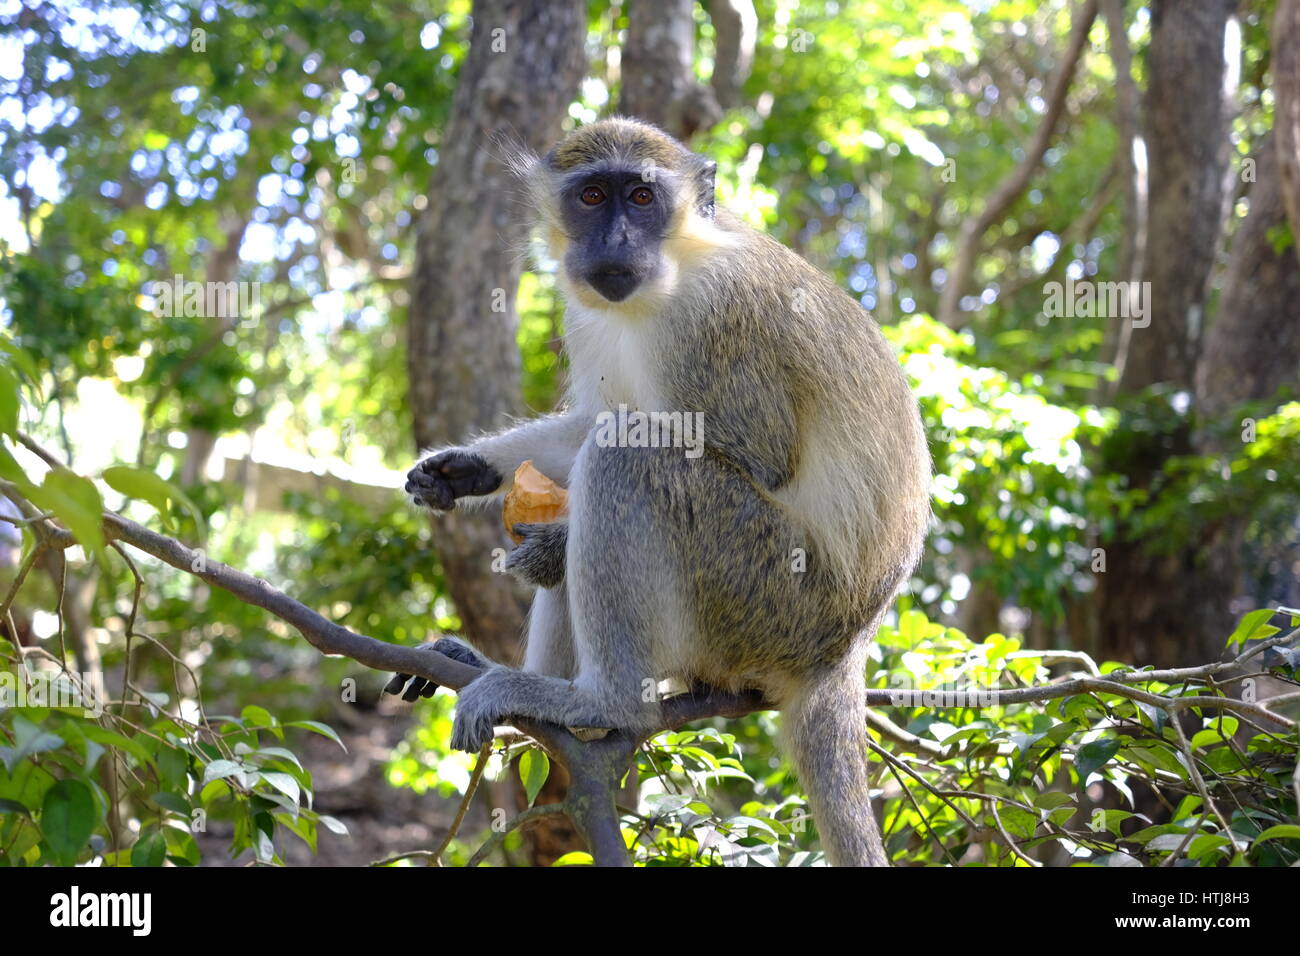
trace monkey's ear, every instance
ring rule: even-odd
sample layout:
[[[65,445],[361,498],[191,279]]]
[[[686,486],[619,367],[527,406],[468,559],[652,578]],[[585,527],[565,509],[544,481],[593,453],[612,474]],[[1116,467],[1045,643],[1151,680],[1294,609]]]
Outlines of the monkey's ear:
[[[717,163],[711,160],[699,158],[698,164],[694,176],[697,200],[697,210],[705,219],[713,219],[715,212],[716,184],[716,175]]]

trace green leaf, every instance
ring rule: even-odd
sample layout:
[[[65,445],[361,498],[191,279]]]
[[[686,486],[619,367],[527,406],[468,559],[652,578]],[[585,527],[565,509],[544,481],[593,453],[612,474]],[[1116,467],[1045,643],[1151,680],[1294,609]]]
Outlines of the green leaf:
[[[1260,628],[1264,626],[1274,613],[1273,609],[1267,608],[1250,612],[1244,616],[1226,642],[1226,647],[1230,648],[1248,641]]]
[[[333,816],[325,815],[319,816],[319,822],[335,833],[342,835],[347,835],[348,831],[346,825]]]
[[[90,789],[79,780],[62,780],[52,786],[44,798],[40,823],[42,833],[51,850],[63,865],[72,865],[94,831],[96,820],[95,803]]]
[[[183,505],[199,527],[203,525],[201,514],[192,501],[179,489],[150,470],[127,466],[114,466],[103,470],[102,477],[108,485],[126,497],[140,499],[152,505],[170,526],[174,515],[173,502]]]
[[[88,552],[98,557],[103,557],[104,541],[102,526],[103,504],[99,491],[91,481],[68,470],[60,468],[49,472],[40,486],[30,490],[32,502],[44,510],[54,513]]]
[[[278,758],[288,762],[300,770],[304,769],[298,757],[292,752],[284,748],[273,746],[269,746],[254,750],[250,750],[251,753],[261,757],[269,757]]]
[[[539,749],[533,748],[525,752],[520,758],[518,765],[519,775],[525,789],[528,805],[532,805],[549,775],[550,767],[549,760],[545,753]]]
[[[296,806],[300,796],[300,789],[296,780],[289,774],[276,771],[263,771],[261,777],[292,800]]]
[[[1074,795],[1057,791],[1049,791],[1037,795],[1033,800],[1033,805],[1043,809],[1054,810],[1066,804],[1073,804],[1075,800]]]
[[[1294,825],[1276,825],[1265,830],[1255,839],[1255,843],[1259,843],[1271,839],[1300,839],[1300,826]]]
[[[0,333],[0,350],[7,358],[7,364],[11,365],[34,387],[39,387],[41,375],[34,360],[29,353],[15,345],[12,340]]]
[[[1097,865],[1111,867],[1141,867],[1142,865],[1138,860],[1129,854],[1120,851],[1116,851],[1105,855],[1097,857],[1094,861]]]
[[[58,749],[64,745],[63,739],[51,733],[41,731],[26,739],[19,739],[17,748],[0,747],[0,760],[4,763],[7,773],[12,776],[18,763],[27,756],[34,754]]]
[[[183,815],[188,815],[192,810],[186,798],[177,793],[164,791],[154,793],[151,799],[158,807]]]
[[[265,708],[255,705],[248,705],[241,710],[241,718],[250,726],[268,728],[275,726],[275,720]]]
[[[0,478],[13,482],[30,494],[32,488],[25,472],[6,448],[0,445]]]
[[[0,364],[0,434],[15,436],[18,431],[18,418],[20,403],[18,382],[11,369],[6,364]]]
[[[580,851],[576,851],[565,854],[555,861],[552,866],[588,866],[593,865],[593,858],[589,853]]]
[[[205,785],[214,780],[231,776],[244,770],[239,763],[229,760],[219,759],[211,762],[205,767],[201,785]]]
[[[1075,762],[1075,768],[1078,774],[1080,785],[1084,784],[1092,773],[1098,770],[1111,760],[1121,748],[1122,742],[1117,738],[1112,737],[1098,740],[1080,746],[1077,752]]]
[[[160,774],[165,782],[171,785],[179,787],[187,775],[189,764],[189,754],[178,747],[170,746],[162,746],[157,756],[157,762]]]
[[[86,738],[102,745],[129,753],[143,763],[149,762],[150,754],[147,748],[139,741],[106,729],[95,724],[88,724],[83,727],[83,732]]]
[[[155,827],[144,831],[131,849],[131,863],[133,867],[161,867],[166,854],[166,844],[160,828]]]
[[[302,728],[307,729],[327,737],[339,744],[346,753],[347,749],[336,732],[332,728],[325,724],[319,722],[308,720],[288,722],[285,726]]]
[[[167,859],[177,865],[196,866],[201,863],[201,853],[193,837],[188,831],[176,829],[175,827],[166,827],[163,832],[168,851]]]

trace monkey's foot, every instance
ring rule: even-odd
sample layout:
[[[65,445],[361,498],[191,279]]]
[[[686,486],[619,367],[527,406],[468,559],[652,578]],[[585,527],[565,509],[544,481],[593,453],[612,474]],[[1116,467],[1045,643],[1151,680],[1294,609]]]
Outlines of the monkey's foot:
[[[570,681],[494,665],[459,692],[451,741],[453,749],[475,752],[493,739],[496,725],[520,718],[542,721],[580,730],[622,726],[593,701],[577,690]]]
[[[475,753],[494,739],[497,720],[501,717],[494,693],[493,674],[502,669],[498,668],[488,671],[459,692],[456,705],[451,740],[451,748],[471,753]]]

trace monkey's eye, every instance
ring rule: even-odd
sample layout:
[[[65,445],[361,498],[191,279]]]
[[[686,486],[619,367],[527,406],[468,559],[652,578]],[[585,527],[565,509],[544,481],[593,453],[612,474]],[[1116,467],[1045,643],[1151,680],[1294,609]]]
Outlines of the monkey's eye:
[[[631,193],[630,199],[633,203],[639,206],[647,206],[653,201],[654,195],[650,189],[645,187],[639,187]]]
[[[587,205],[592,206],[598,205],[605,200],[605,193],[599,188],[595,186],[588,186],[582,190],[580,197],[582,202]]]

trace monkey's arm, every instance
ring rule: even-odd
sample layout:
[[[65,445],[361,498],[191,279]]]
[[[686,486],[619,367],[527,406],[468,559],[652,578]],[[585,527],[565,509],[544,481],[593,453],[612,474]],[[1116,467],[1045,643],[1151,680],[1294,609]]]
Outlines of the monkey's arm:
[[[429,453],[409,472],[406,490],[417,504],[439,510],[449,510],[459,498],[480,498],[507,490],[512,482],[514,472],[523,461],[531,459],[540,472],[562,483],[566,483],[575,457],[592,423],[591,416],[570,410],[526,422],[513,428],[477,439],[466,446],[436,450]]]
[[[566,484],[576,455],[593,424],[592,416],[570,409],[532,420],[507,430],[476,439],[467,449],[481,457],[507,477],[500,490],[507,490],[516,468],[524,461],[531,459],[538,470],[559,483]]]

